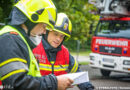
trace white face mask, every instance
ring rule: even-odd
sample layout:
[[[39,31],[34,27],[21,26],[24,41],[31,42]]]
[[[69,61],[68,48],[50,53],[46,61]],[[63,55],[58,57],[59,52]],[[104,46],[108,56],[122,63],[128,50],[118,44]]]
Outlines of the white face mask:
[[[42,36],[37,35],[35,36],[31,36],[29,37],[30,39],[36,46],[39,45],[42,39]]]

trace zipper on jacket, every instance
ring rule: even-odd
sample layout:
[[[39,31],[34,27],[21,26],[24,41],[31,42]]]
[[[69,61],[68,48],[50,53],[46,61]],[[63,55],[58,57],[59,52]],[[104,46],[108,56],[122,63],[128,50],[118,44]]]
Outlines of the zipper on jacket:
[[[52,74],[54,74],[54,63],[56,62],[52,61],[50,62],[52,66]]]

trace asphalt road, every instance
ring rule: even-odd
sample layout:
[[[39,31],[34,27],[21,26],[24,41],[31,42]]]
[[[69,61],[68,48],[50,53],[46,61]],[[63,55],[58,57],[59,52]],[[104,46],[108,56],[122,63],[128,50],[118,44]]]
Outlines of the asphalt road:
[[[88,71],[89,75],[90,81],[95,87],[95,90],[130,90],[130,74],[125,73],[121,73],[113,72],[111,73],[110,77],[105,78],[107,77],[102,77],[101,73],[100,75],[100,70],[98,69],[93,69],[91,68],[87,65],[82,65],[80,66],[82,71]],[[66,90],[80,90],[75,86],[74,88],[68,89]]]

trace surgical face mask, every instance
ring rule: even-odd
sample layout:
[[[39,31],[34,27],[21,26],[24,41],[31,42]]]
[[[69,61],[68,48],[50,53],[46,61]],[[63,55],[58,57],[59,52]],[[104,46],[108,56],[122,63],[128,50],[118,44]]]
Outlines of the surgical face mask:
[[[35,36],[31,36],[29,37],[30,39],[36,46],[39,45],[42,39],[42,36],[37,35]]]

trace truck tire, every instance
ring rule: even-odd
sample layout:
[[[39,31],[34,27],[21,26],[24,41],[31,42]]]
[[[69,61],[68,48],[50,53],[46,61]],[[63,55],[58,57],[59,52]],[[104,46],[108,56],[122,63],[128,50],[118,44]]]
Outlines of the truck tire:
[[[100,70],[100,71],[102,75],[102,76],[107,77],[109,77],[111,72],[112,71],[101,69]]]

